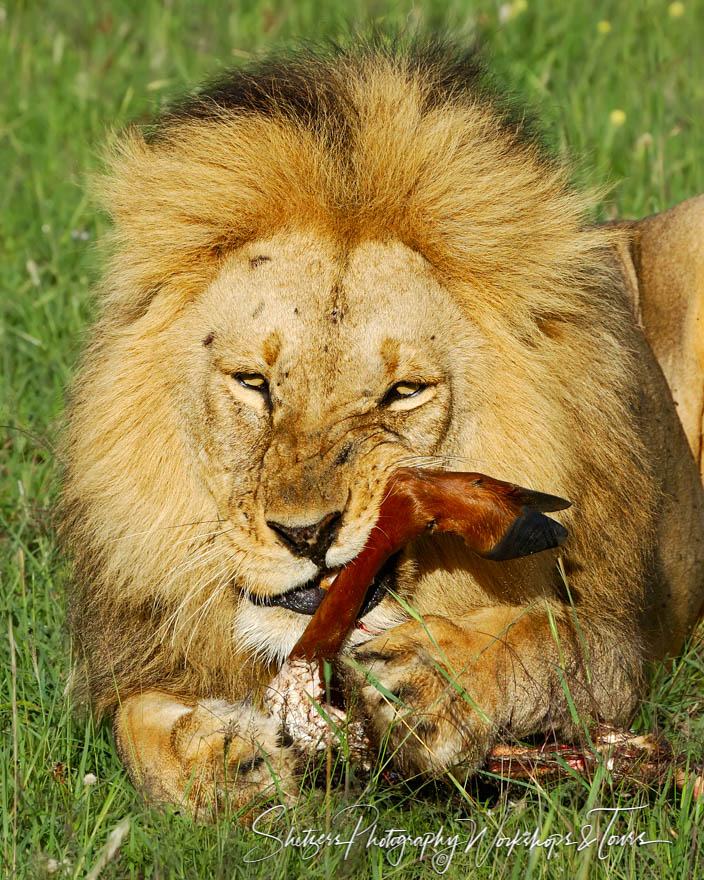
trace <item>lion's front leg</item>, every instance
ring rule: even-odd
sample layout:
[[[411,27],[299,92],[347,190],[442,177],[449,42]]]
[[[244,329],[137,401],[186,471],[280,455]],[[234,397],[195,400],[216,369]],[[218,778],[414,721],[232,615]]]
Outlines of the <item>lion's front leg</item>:
[[[387,755],[392,755],[395,764],[406,771],[434,771],[462,762],[473,768],[480,765],[499,734],[520,737],[539,732],[559,731],[566,736],[578,736],[583,722],[597,718],[618,724],[626,722],[635,704],[642,679],[637,646],[631,636],[615,629],[608,633],[581,621],[578,631],[564,612],[502,606],[479,610],[454,622],[438,616],[403,624],[355,649],[344,674],[373,737],[380,741],[388,737]]]
[[[185,806],[198,818],[205,818],[228,805],[230,809],[239,809],[256,798],[270,798],[289,801],[296,792],[295,771],[297,756],[282,733],[281,722],[243,702],[232,704],[216,699],[187,700],[159,691],[151,690],[125,699],[116,710],[113,729],[119,753],[135,786],[143,790],[150,800],[163,801]]]

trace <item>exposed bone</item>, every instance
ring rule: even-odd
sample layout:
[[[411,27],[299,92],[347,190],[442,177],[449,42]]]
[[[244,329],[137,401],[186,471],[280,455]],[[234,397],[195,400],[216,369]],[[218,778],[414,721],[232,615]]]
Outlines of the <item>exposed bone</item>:
[[[269,685],[264,696],[265,706],[270,713],[281,719],[287,732],[291,735],[300,751],[308,753],[324,749],[329,745],[341,745],[341,740],[336,735],[322,713],[316,707],[316,703],[344,736],[350,756],[359,764],[370,767],[372,759],[372,746],[360,721],[348,721],[345,712],[327,703],[324,684],[318,662],[299,658],[289,658]]]

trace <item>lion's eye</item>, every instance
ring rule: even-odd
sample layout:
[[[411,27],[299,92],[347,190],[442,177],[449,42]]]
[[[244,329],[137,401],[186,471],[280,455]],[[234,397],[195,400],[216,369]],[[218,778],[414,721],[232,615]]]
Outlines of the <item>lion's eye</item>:
[[[262,375],[254,373],[238,373],[233,374],[233,378],[237,381],[244,387],[253,390],[263,392],[263,393],[268,391],[268,384],[266,380]]]
[[[435,382],[426,383],[422,381],[405,380],[397,383],[388,390],[380,404],[388,411],[406,411],[415,409],[432,399],[438,390]]]
[[[387,393],[384,399],[384,403],[388,404],[394,401],[403,400],[414,397],[420,393],[426,386],[419,382],[400,382],[393,386]]]
[[[418,393],[424,386],[419,383],[397,383],[392,390],[397,396],[405,398],[410,397]]]

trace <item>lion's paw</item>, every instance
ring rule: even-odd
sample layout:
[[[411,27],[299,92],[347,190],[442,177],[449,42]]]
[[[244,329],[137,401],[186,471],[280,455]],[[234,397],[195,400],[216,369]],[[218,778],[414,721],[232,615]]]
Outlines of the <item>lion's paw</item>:
[[[166,801],[185,805],[197,818],[204,819],[226,808],[236,810],[267,798],[288,804],[293,802],[298,791],[297,770],[300,757],[277,719],[254,708],[246,702],[231,704],[221,700],[207,699],[189,705],[169,695],[152,691],[127,699],[117,713],[114,728],[118,749],[134,783],[153,801]]]
[[[480,764],[491,746],[493,725],[462,686],[460,682],[420,641],[406,635],[386,634],[369,641],[352,652],[345,674],[346,683],[353,703],[357,702],[355,712],[363,714],[368,731],[375,741],[386,744],[385,752],[397,767],[407,772],[435,772],[461,762],[474,767]]]

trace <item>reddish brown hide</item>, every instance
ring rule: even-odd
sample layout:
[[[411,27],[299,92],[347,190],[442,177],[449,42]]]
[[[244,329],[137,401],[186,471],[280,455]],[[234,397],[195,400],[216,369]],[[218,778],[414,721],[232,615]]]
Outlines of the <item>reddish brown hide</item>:
[[[403,467],[393,472],[388,482],[377,520],[361,553],[338,574],[291,653],[289,658],[330,659],[336,655],[357,617],[366,593],[376,574],[389,557],[424,532],[454,532],[462,536],[470,548],[482,557],[498,561],[529,555],[561,544],[567,537],[567,529],[545,516],[543,512],[560,510],[570,506],[570,502],[558,497],[532,491],[480,474]]]

